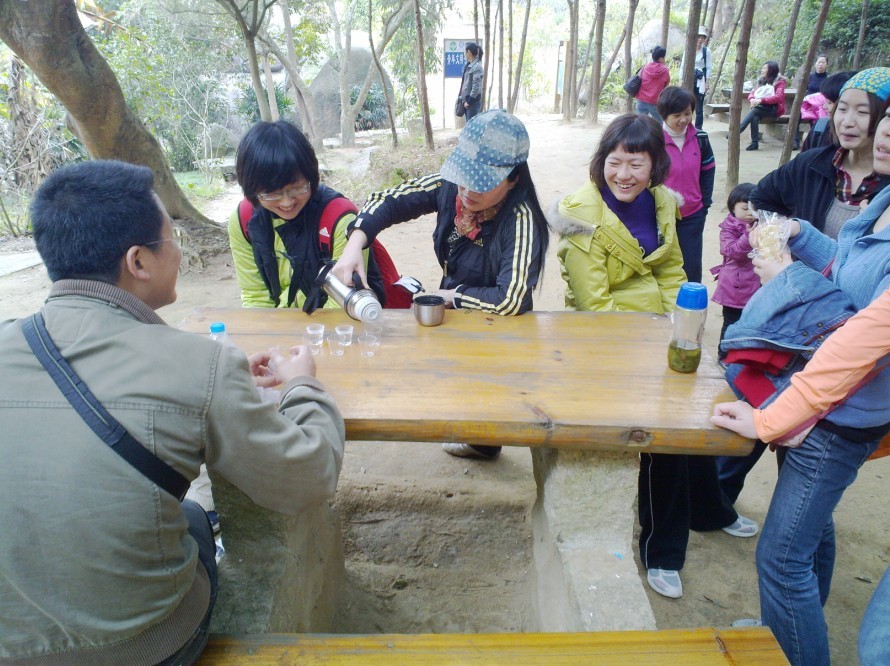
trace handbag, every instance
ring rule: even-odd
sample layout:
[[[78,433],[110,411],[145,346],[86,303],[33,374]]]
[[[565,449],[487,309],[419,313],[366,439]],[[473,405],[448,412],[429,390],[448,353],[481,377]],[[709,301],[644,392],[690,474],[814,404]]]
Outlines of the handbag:
[[[455,105],[455,115],[459,117],[463,117],[465,115],[466,109],[464,106],[464,100],[462,95],[458,95]]]
[[[640,68],[635,75],[629,78],[624,85],[624,89],[630,96],[635,97],[639,92],[642,84],[642,80],[639,74],[642,68]]]

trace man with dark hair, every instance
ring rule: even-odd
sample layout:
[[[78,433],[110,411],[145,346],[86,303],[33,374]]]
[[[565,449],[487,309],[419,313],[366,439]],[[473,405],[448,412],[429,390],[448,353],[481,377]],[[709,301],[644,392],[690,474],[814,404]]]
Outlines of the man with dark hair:
[[[153,189],[150,169],[112,161],[93,161],[58,169],[38,189],[30,208],[35,240],[53,283],[45,306],[37,316],[0,323],[0,433],[0,642],[0,661],[27,664],[191,664],[203,651],[216,592],[215,550],[209,520],[198,504],[180,499],[203,462],[240,488],[261,506],[292,514],[330,498],[335,490],[343,456],[344,424],[335,404],[314,377],[315,365],[306,347],[289,358],[262,354],[247,358],[235,348],[168,327],[154,310],[174,301],[181,254],[170,218]],[[284,383],[278,406],[263,402],[254,386]]]

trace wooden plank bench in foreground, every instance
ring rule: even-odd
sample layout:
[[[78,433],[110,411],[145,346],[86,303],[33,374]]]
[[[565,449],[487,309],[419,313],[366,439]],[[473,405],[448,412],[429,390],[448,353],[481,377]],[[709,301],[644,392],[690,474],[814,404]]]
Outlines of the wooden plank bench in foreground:
[[[545,664],[549,665],[577,664],[650,666],[658,664],[691,666],[702,665],[769,666],[789,663],[769,630],[764,627],[729,629],[702,628],[653,631],[637,631],[554,633],[367,635],[271,634],[238,636],[212,635],[202,658],[198,662],[199,666],[222,665],[340,664],[383,665],[411,664],[436,665],[472,664]]]

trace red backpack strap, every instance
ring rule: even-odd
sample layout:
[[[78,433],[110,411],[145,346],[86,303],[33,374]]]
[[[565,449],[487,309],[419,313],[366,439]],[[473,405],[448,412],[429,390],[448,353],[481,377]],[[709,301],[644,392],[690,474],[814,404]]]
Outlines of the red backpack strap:
[[[239,204],[238,209],[238,213],[241,229],[245,239],[250,243],[250,240],[248,232],[248,224],[253,214],[254,209],[252,204],[248,199],[244,198]]]
[[[338,197],[331,200],[325,207],[320,217],[319,224],[319,243],[324,253],[330,258],[332,258],[333,237],[335,232],[336,225],[343,216],[348,213],[358,214],[358,209],[350,200],[343,197]]]

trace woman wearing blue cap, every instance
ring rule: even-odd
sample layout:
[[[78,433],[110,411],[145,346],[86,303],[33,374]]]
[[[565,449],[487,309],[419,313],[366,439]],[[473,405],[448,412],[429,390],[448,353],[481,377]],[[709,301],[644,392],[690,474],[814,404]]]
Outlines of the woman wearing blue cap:
[[[542,272],[549,239],[547,222],[539,204],[528,166],[529,137],[525,127],[515,116],[498,109],[484,112],[473,118],[459,136],[457,145],[438,173],[408,181],[397,187],[370,195],[351,227],[347,244],[333,271],[345,284],[352,284],[353,270],[366,282],[362,252],[381,231],[393,225],[431,213],[438,214],[433,235],[434,249],[443,273],[437,294],[445,299],[448,307],[479,310],[498,315],[519,315],[532,308],[532,293]],[[458,456],[496,457],[501,447],[471,447],[460,443],[461,451],[448,451]]]
[[[890,94],[890,68],[880,67],[864,70],[855,75],[844,84],[831,116],[837,144],[811,149],[764,177],[750,194],[750,202],[753,207],[808,221],[813,228],[836,240],[843,225],[859,213],[862,205],[874,199],[890,182],[890,176],[875,169],[873,161],[873,146],[876,130],[882,117],[881,111]],[[730,501],[735,502],[743,488],[746,476],[767,448],[765,443],[758,441],[749,456],[718,457],[718,471],[723,489]],[[785,452],[779,451],[780,465]]]

